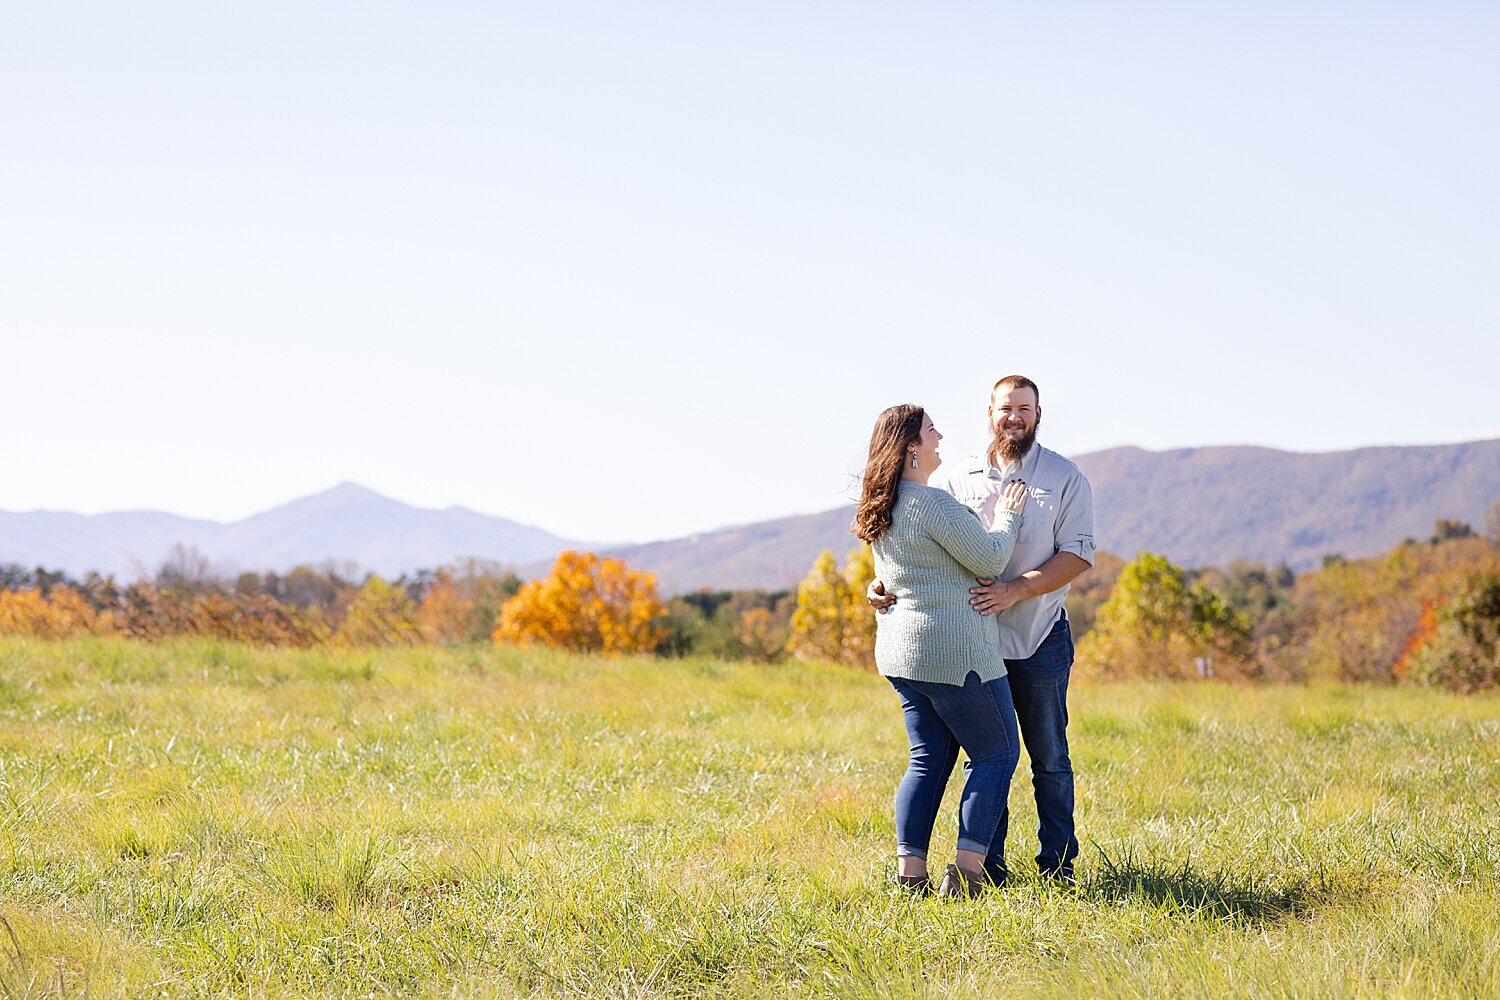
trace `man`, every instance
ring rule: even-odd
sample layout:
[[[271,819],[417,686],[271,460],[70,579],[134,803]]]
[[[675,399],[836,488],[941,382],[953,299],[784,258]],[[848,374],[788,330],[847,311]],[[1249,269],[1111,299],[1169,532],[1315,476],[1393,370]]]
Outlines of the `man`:
[[[1092,494],[1088,481],[1073,463],[1035,442],[1041,418],[1038,386],[1027,377],[1011,374],[993,386],[988,414],[994,438],[986,454],[959,463],[940,485],[976,511],[1011,480],[1020,478],[1032,489],[1012,556],[999,580],[979,580],[970,602],[978,614],[995,617],[1022,740],[1030,758],[1039,820],[1037,865],[1043,874],[1070,883],[1079,848],[1074,826],[1074,782],[1066,736],[1066,693],[1075,651],[1063,603],[1072,581],[1092,565],[1094,557]],[[1008,875],[1003,854],[1009,817],[1005,809],[984,867],[991,880],[1001,885]],[[877,579],[869,588],[869,602],[879,611],[895,603]]]

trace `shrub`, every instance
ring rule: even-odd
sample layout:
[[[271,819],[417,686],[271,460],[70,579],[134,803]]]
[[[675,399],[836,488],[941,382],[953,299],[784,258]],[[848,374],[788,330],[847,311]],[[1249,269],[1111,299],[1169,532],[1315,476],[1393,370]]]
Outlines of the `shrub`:
[[[1403,675],[1415,683],[1467,693],[1493,689],[1500,685],[1500,572],[1486,572],[1469,577],[1454,596],[1436,606],[1436,622],[1405,661]]]

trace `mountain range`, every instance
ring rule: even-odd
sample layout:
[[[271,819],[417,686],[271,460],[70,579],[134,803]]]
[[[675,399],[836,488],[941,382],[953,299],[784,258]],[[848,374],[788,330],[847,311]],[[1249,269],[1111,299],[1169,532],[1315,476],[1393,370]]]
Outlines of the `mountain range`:
[[[1127,558],[1142,550],[1156,551],[1183,565],[1225,564],[1237,558],[1308,569],[1330,552],[1355,557],[1383,552],[1408,537],[1427,538],[1437,518],[1464,520],[1480,528],[1491,504],[1500,498],[1500,445],[1500,439],[1451,445],[1378,447],[1311,455],[1242,445],[1153,452],[1126,446],[1076,457],[1093,486],[1099,546]],[[472,556],[522,568],[523,575],[537,575],[563,549],[595,546],[461,507],[434,510],[411,507],[349,482],[228,525],[146,511],[87,516],[56,512],[0,513],[0,562],[64,570],[76,576],[93,569],[128,580],[155,571],[175,543],[196,547],[221,571],[290,569],[293,565],[343,561],[388,576]],[[656,574],[664,590],[787,588],[801,579],[824,547],[842,556],[856,542],[848,532],[854,506],[793,516],[607,551]]]
[[[1153,452],[1128,446],[1079,456],[1074,460],[1090,481],[1094,496],[1096,538],[1100,547],[1128,559],[1142,550],[1160,553],[1184,566],[1224,565],[1236,559],[1288,565],[1299,571],[1318,565],[1326,553],[1358,558],[1386,551],[1407,537],[1428,538],[1438,518],[1462,519],[1482,531],[1487,508],[1500,498],[1500,443],[1500,439],[1454,445],[1377,447],[1321,454],[1295,453],[1245,445]],[[853,504],[823,513],[791,517],[613,551],[631,565],[653,570],[667,589],[782,587],[798,581],[824,547],[842,557],[856,542],[848,530],[855,510]]]
[[[1333,453],[1307,454],[1244,446],[1150,452],[1135,448],[1119,448],[1082,456],[1075,461],[1094,487],[1099,545],[1127,559],[1142,549],[1164,554],[1181,565],[1223,565],[1236,558],[1273,564],[1284,561],[1296,571],[1318,565],[1325,553],[1357,558],[1387,551],[1406,538],[1428,538],[1438,517],[1462,520],[1483,532],[1487,511],[1500,497],[1500,443],[1500,439],[1451,445],[1374,447]]]
[[[472,556],[514,566],[552,557],[559,551],[585,544],[532,527],[456,506],[441,510],[417,508],[383,496],[349,482],[229,524],[184,518],[160,512],[123,512],[88,516],[58,512],[0,513],[0,562],[60,569],[77,576],[91,569],[127,580],[154,573],[176,543],[199,549],[223,575],[241,570],[284,571],[302,563],[353,562],[362,569],[391,576]]]

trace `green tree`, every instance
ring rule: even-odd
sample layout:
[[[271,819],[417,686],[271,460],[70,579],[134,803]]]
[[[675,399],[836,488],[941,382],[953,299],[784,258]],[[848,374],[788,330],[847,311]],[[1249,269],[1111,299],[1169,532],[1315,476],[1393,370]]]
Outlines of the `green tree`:
[[[784,654],[790,628],[792,595],[785,591],[702,591],[676,596],[669,603],[667,616],[663,621],[667,636],[656,652],[668,656],[704,655],[733,660],[747,659],[768,663]]]
[[[1162,556],[1143,552],[1121,570],[1110,596],[1099,609],[1092,631],[1080,642],[1079,659],[1090,667],[1109,676],[1197,677],[1245,674],[1249,657],[1250,621],[1217,592],[1188,582],[1185,572]]]
[[[1460,520],[1445,518],[1440,518],[1435,521],[1434,531],[1429,540],[1430,544],[1436,544],[1454,539],[1474,537],[1475,533],[1471,525]]]
[[[264,585],[268,593],[303,610],[318,608],[327,620],[336,621],[343,617],[358,588],[351,582],[355,569],[352,564],[344,566],[329,561],[320,568],[301,564],[281,578],[269,573]]]

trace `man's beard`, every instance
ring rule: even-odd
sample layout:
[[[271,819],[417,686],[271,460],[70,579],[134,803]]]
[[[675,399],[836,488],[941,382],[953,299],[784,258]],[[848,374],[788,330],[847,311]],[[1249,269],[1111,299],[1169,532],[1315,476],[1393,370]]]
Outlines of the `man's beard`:
[[[1020,461],[1024,458],[1035,441],[1040,422],[1039,417],[1037,421],[1020,439],[1014,439],[1007,435],[997,432],[995,452],[1006,466]]]

